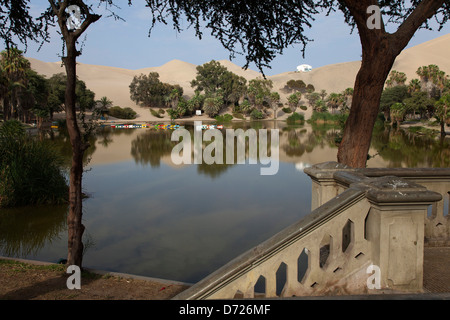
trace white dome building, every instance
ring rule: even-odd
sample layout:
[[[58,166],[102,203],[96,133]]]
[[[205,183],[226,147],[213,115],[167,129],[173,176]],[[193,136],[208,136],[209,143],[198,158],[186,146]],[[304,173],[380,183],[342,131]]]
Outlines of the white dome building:
[[[312,66],[306,64],[302,64],[302,65],[297,66],[297,71],[300,72],[310,72],[312,70]]]

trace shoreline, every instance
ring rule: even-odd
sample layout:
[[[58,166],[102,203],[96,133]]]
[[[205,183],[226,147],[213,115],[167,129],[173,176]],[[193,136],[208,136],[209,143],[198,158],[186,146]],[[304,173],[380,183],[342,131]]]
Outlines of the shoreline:
[[[191,286],[194,284],[185,282],[167,279],[131,274],[111,271],[101,270],[91,268],[83,267],[83,271],[94,274],[107,277],[109,276],[122,278],[127,279],[141,280],[145,281],[158,283],[168,285]],[[11,261],[33,265],[38,266],[53,266],[64,265],[60,264],[46,261],[34,260],[19,258],[14,258],[0,255],[0,260],[4,260]]]

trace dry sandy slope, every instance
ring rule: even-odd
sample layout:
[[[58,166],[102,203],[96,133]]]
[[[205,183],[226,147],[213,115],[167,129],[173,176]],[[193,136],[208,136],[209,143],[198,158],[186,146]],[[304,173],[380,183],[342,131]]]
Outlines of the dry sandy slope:
[[[196,77],[196,65],[178,60],[172,60],[161,66],[134,70],[120,68],[79,63],[77,67],[78,78],[86,82],[87,86],[96,93],[96,99],[106,96],[113,101],[114,105],[133,108],[139,115],[139,120],[150,121],[158,120],[150,115],[148,109],[139,107],[129,99],[129,85],[135,75],[144,74],[151,72],[158,72],[161,81],[182,86],[186,95],[189,96],[193,94],[193,90],[190,85],[190,81]],[[342,91],[349,87],[353,87],[354,81],[360,66],[360,61],[354,61],[325,66],[315,69],[308,73],[287,72],[267,77],[273,81],[273,89],[279,92],[283,100],[287,97],[281,90],[289,79],[302,80],[307,84],[313,84],[317,91],[325,90],[329,93]],[[406,73],[408,79],[417,78],[416,71],[422,65],[437,64],[445,73],[450,74],[450,33],[406,50],[396,60],[393,69]],[[29,58],[32,68],[48,77],[59,72],[65,72],[60,62],[49,63]],[[254,70],[244,70],[228,60],[219,61],[231,71],[250,80],[262,75]]]

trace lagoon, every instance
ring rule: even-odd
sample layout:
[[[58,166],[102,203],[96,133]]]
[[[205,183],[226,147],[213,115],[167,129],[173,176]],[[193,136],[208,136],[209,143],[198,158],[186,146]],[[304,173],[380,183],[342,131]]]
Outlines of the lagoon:
[[[253,164],[193,164],[175,165],[171,159],[171,151],[176,142],[170,141],[172,130],[104,128],[92,141],[86,161],[83,190],[88,196],[84,201],[83,223],[86,227],[84,238],[86,249],[83,262],[84,267],[194,283],[245,251],[265,240],[310,212],[311,182],[302,169],[318,162],[335,161],[337,152],[335,141],[340,129],[331,126],[303,125],[291,126],[281,121],[242,122],[225,127],[230,128],[279,129],[279,168],[275,175],[260,175],[261,166]],[[55,262],[67,256],[66,206],[21,208],[0,210],[0,255]],[[449,141],[413,134],[406,130],[397,130],[379,125],[375,129],[368,167],[448,167],[450,163]],[[54,132],[53,142],[66,156],[71,153],[65,134]],[[192,123],[186,123],[185,128],[193,130]]]

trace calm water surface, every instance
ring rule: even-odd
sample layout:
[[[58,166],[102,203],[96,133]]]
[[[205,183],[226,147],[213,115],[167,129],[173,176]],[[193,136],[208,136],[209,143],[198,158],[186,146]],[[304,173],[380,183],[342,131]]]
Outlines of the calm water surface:
[[[270,176],[260,176],[261,164],[224,165],[174,165],[169,154],[176,143],[170,141],[171,130],[133,129],[105,129],[92,140],[86,161],[83,189],[89,196],[84,202],[84,224],[86,228],[84,239],[87,248],[84,257],[84,267],[190,282],[196,282],[240,254],[270,237],[310,212],[311,181],[303,172],[303,168],[312,164],[336,159],[337,150],[334,141],[339,129],[321,126],[288,126],[280,121],[233,125],[245,129],[276,128],[280,130],[280,162],[277,174]],[[55,262],[67,256],[66,206],[9,209],[0,211],[0,255]],[[368,165],[372,167],[386,166],[435,167],[449,166],[450,156],[448,140],[442,141],[385,128],[378,128],[374,136]],[[66,156],[69,164],[70,147],[64,134],[55,133],[53,140]],[[192,131],[191,124],[185,127]]]

